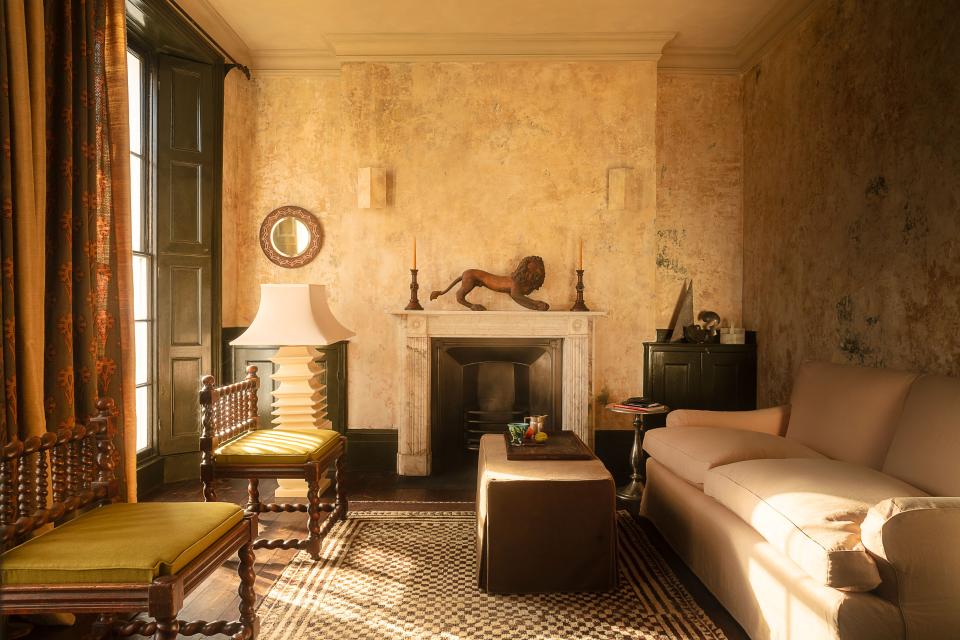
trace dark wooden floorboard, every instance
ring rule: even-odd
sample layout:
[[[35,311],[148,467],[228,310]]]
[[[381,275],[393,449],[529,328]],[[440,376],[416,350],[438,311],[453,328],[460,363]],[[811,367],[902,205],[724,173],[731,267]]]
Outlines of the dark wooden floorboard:
[[[349,494],[351,509],[374,510],[473,510],[476,489],[475,470],[467,469],[461,472],[423,478],[400,477],[393,473],[355,472],[350,474]],[[231,560],[212,574],[205,583],[186,599],[180,618],[187,620],[236,619],[239,606],[237,560]],[[709,592],[683,564],[652,525],[644,522],[644,529],[691,594],[731,640],[746,640],[745,634]],[[256,589],[258,606],[297,551],[259,549],[256,553]],[[260,536],[268,538],[306,537],[306,514],[297,513],[278,514],[262,514],[260,518]],[[93,617],[84,616],[72,627],[37,626],[27,638],[31,640],[82,640],[86,635]],[[165,486],[144,501],[203,501],[198,481],[187,481]],[[218,499],[244,505],[247,499],[246,482],[238,480],[220,480],[217,485]],[[277,485],[275,480],[262,480],[260,484],[261,501],[272,502]]]

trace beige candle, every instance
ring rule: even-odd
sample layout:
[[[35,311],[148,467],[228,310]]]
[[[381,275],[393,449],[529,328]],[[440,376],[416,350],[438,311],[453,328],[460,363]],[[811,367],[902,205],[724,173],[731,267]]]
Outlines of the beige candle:
[[[417,241],[415,237],[413,239],[413,248],[412,265],[412,269],[415,270],[417,269]]]
[[[583,271],[583,241],[582,237],[579,241],[579,252],[578,269]]]

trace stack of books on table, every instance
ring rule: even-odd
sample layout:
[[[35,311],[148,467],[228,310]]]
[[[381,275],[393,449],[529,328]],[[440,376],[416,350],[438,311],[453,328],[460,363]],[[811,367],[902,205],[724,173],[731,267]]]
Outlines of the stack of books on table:
[[[614,403],[610,406],[615,409],[622,410],[631,411],[639,413],[659,411],[664,405],[646,398],[631,398],[619,403]]]

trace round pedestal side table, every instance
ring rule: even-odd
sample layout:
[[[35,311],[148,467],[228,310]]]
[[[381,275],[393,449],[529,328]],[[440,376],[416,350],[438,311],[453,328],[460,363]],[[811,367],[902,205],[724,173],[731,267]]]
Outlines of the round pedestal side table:
[[[669,412],[670,408],[664,405],[655,408],[640,410],[633,410],[610,404],[605,407],[610,412],[633,415],[634,437],[630,455],[631,479],[628,483],[617,488],[616,494],[618,499],[630,513],[636,515],[639,510],[644,484],[643,470],[641,465],[642,459],[642,448],[644,433],[643,416],[663,414]]]

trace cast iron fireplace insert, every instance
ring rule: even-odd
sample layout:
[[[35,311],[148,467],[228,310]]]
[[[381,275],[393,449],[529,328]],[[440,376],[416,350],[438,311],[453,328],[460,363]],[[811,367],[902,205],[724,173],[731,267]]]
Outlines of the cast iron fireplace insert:
[[[503,433],[508,422],[522,421],[525,416],[546,414],[547,431],[560,430],[562,423],[562,338],[433,338],[431,342],[432,351],[431,426],[432,473],[452,472],[475,463],[480,437],[486,433]]]

